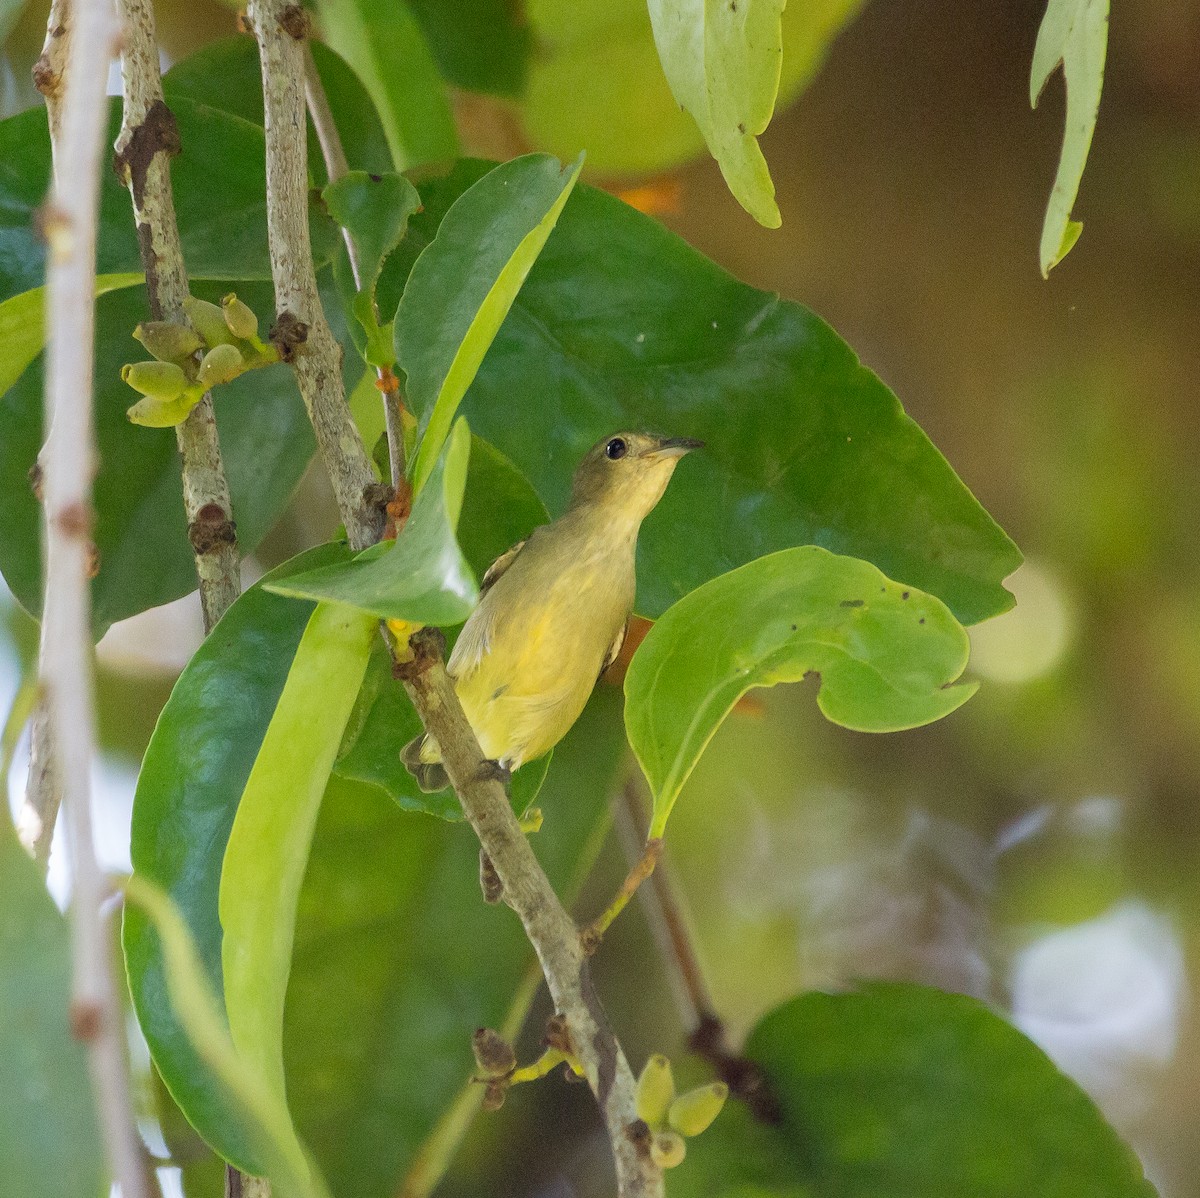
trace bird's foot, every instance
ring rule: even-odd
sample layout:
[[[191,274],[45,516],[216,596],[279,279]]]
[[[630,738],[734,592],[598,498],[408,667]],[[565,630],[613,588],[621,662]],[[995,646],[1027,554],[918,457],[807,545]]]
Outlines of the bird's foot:
[[[501,783],[507,795],[509,793],[512,779],[512,771],[499,761],[491,759],[485,759],[482,763],[477,775],[478,781],[488,781],[495,780]]]

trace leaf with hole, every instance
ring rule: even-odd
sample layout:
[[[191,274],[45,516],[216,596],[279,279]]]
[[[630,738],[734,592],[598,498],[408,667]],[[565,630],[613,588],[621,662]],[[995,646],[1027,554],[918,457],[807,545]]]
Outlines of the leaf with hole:
[[[939,599],[891,581],[869,563],[809,546],[771,554],[701,586],[669,609],[650,631],[632,658],[625,680],[627,731],[655,797],[650,836],[661,837],[674,802],[705,747],[738,699],[750,688],[799,681],[811,674],[819,676],[818,706],[830,721],[860,731],[894,731],[932,722],[952,712],[974,693],[977,684],[952,685],[965,668],[969,650],[966,633]]]

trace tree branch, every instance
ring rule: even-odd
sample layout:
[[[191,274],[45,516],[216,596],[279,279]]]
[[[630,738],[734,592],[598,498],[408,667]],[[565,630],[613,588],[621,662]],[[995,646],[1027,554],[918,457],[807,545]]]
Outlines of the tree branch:
[[[174,116],[164,102],[153,11],[148,0],[119,0],[122,30],[123,122],[116,144],[115,166],[131,194],[151,318],[187,325],[184,304],[189,288],[172,196],[170,158],[179,151],[179,138]],[[194,550],[206,633],[240,594],[239,554],[227,479],[224,470],[211,398],[207,393],[176,431],[182,462],[183,493],[190,541]]]
[[[549,883],[518,824],[504,790],[485,770],[482,754],[445,669],[439,648],[431,647],[429,630],[415,638],[421,667],[411,673],[405,684],[422,722],[442,747],[446,768],[468,818],[503,885],[505,901],[517,912],[539,959],[557,1010],[565,1018],[573,1047],[599,1103],[612,1143],[621,1198],[662,1198],[662,1173],[649,1157],[649,1131],[636,1114],[634,1077],[596,996],[577,929]],[[307,233],[303,101],[305,14],[301,8],[274,0],[251,0],[247,16],[259,42],[266,108],[268,220],[278,308],[327,331],[316,292]],[[347,418],[340,373],[327,367],[310,369],[300,382],[318,433],[318,446],[331,477],[352,547],[361,549],[379,537],[379,523],[363,519],[366,460],[358,434],[342,441],[319,432]],[[319,346],[295,361],[298,374],[322,350]]]
[[[503,787],[488,773],[478,742],[458,700],[429,629],[412,638],[418,661],[405,679],[406,688],[423,723],[440,745],[444,764],[467,817],[502,883],[504,900],[515,910],[539,959],[557,1012],[565,1018],[574,1054],[584,1066],[588,1082],[600,1106],[613,1149],[621,1198],[649,1198],[663,1193],[662,1173],[649,1156],[649,1131],[635,1112],[635,1079],[596,994],[577,927],[557,897],[517,821]]]
[[[42,51],[32,70],[35,87],[44,97],[46,102],[53,169],[56,176],[60,168],[62,113],[65,85],[65,71],[70,43],[70,0],[52,0],[47,23],[47,31]]]
[[[305,67],[305,91],[308,110],[318,137],[329,181],[334,183],[348,172],[348,165],[339,133],[311,50],[306,45],[304,57]],[[406,468],[402,418],[403,407],[398,381],[392,371],[378,368],[377,373],[383,404],[393,491],[401,490]],[[361,291],[362,277],[357,247],[349,230],[344,228],[342,232],[355,285]]]
[[[292,364],[352,547],[362,549],[378,540],[383,528],[383,509],[376,499],[378,484],[346,402],[340,371],[341,352],[325,320],[318,293],[309,237],[304,72],[305,43],[310,18],[300,5],[279,0],[251,0],[246,16],[258,42],[264,93],[268,229],[277,314],[271,336],[283,359]]]
[[[95,750],[89,580],[91,572],[91,484],[96,460],[92,417],[95,265],[101,147],[107,113],[106,80],[117,29],[107,0],[73,0],[73,51],[67,66],[61,114],[61,148],[54,185],[44,211],[43,226],[49,248],[47,274],[46,422],[49,433],[41,456],[46,548],[41,677],[53,726],[56,759],[63,792],[73,879],[71,910],[73,936],[72,1023],[76,1035],[86,1042],[97,1111],[113,1170],[125,1198],[148,1198],[131,1098],[122,1008],[114,983],[110,943],[101,908],[107,889],[95,855],[90,808],[90,776]]]

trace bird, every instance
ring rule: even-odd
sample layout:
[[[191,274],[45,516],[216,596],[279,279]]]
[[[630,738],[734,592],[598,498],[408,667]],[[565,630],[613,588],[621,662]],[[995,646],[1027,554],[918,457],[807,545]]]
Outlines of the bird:
[[[485,758],[502,778],[553,749],[579,717],[597,681],[620,652],[635,599],[635,551],[640,525],[661,498],[681,457],[704,443],[689,437],[667,437],[638,432],[620,432],[601,439],[589,450],[576,469],[566,512],[499,556],[482,577],[479,602],[463,627],[446,667]],[[406,745],[400,757],[423,791],[438,791],[450,784],[436,739],[424,732]]]

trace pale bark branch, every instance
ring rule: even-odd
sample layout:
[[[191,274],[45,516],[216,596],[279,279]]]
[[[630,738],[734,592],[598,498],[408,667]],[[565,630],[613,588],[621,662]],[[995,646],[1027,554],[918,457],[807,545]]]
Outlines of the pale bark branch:
[[[601,1109],[613,1148],[620,1198],[662,1198],[662,1172],[649,1157],[649,1130],[635,1113],[635,1079],[595,993],[577,928],[555,893],[518,824],[504,790],[486,771],[481,751],[455,693],[438,649],[430,651],[428,634],[420,634],[419,667],[411,672],[405,686],[423,723],[442,748],[446,768],[467,816],[504,887],[504,899],[516,911],[536,952],[558,1012],[565,1018],[572,1044]],[[268,217],[278,308],[326,328],[316,293],[307,230],[303,96],[306,18],[301,8],[275,0],[251,0],[247,16],[259,42],[267,117]],[[352,547],[360,549],[378,538],[381,528],[362,519],[364,454],[357,435],[343,444],[318,432],[318,446],[330,474]],[[305,397],[315,424],[337,425],[347,410],[339,373],[328,369],[311,372]]]
[[[305,91],[308,110],[318,137],[329,181],[334,183],[348,172],[347,159],[322,81],[310,50],[305,48]],[[379,368],[377,372],[383,404],[392,488],[398,492],[402,485],[406,467],[402,417],[403,406],[398,381],[392,372]],[[349,230],[342,228],[343,237],[356,289],[362,289],[362,274],[357,246]]]
[[[437,739],[448,774],[468,819],[502,884],[504,901],[516,912],[539,959],[557,1012],[565,1018],[575,1055],[583,1065],[590,1086],[601,1109],[614,1154],[620,1198],[649,1198],[663,1194],[662,1172],[649,1157],[649,1131],[635,1112],[635,1079],[596,994],[577,927],[552,888],[514,814],[503,787],[489,774],[472,728],[466,718],[438,651],[428,652],[428,633],[419,633],[417,663],[404,684],[426,729]]]
[[[169,159],[180,150],[175,118],[164,102],[153,11],[149,0],[119,0],[122,29],[123,124],[115,146],[117,168],[131,194],[151,318],[187,325],[184,303],[190,291],[173,202]],[[205,628],[207,632],[240,594],[239,555],[229,489],[223,464],[211,398],[207,393],[176,431],[182,462],[181,474],[189,537],[195,556]]]
[[[61,154],[60,142],[65,81],[65,71],[70,42],[71,0],[52,0],[48,18],[46,35],[41,53],[33,68],[33,81],[46,102],[53,169],[57,175]]]
[[[91,490],[96,458],[92,415],[95,258],[102,142],[107,113],[106,82],[117,31],[110,0],[74,0],[71,16],[73,49],[67,65],[61,114],[61,154],[43,222],[47,243],[46,442],[41,457],[46,552],[41,671],[62,788],[73,882],[71,906],[73,956],[72,1019],[75,1034],[86,1042],[99,1120],[114,1173],[125,1198],[149,1198],[131,1100],[122,1006],[115,986],[109,934],[100,908],[107,892],[92,838],[90,775],[96,750],[89,579],[91,571]]]
[[[321,308],[309,239],[304,64],[309,18],[302,6],[280,0],[250,0],[247,17],[259,45],[265,110],[268,232],[277,315],[271,338],[293,368],[352,548],[361,549],[378,540],[383,528],[383,509],[378,500],[378,484],[346,401],[340,370],[341,354]]]

